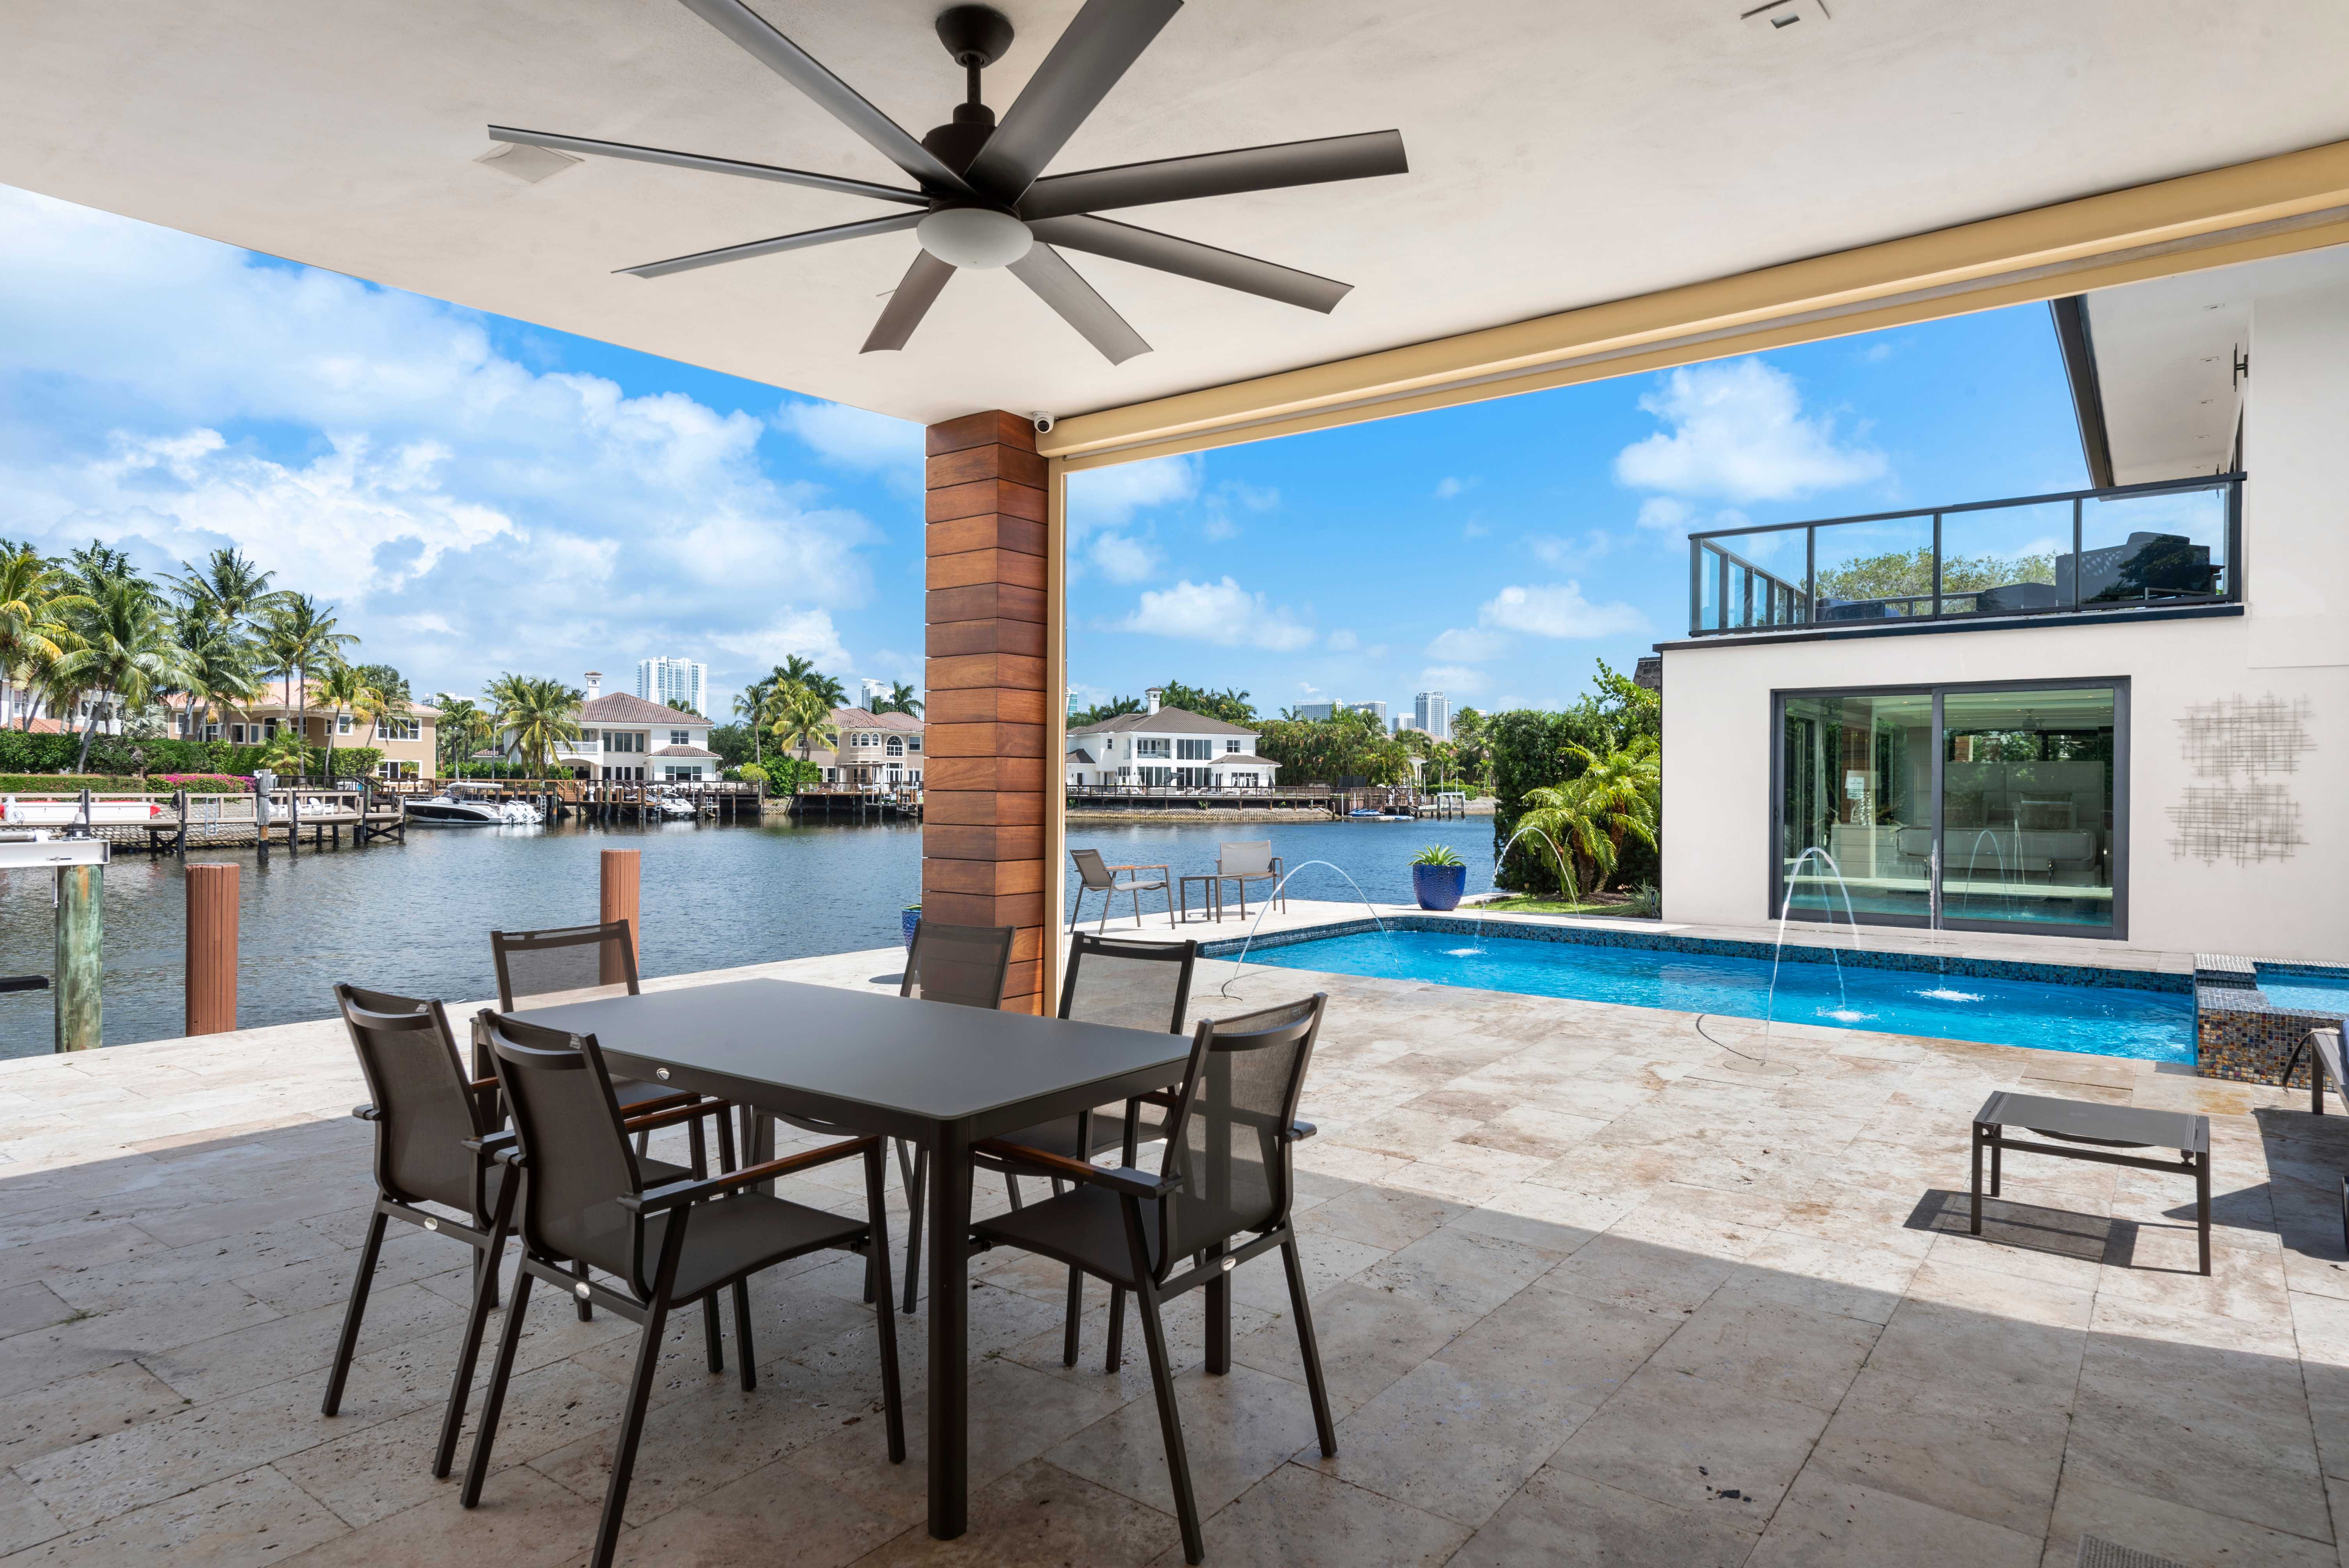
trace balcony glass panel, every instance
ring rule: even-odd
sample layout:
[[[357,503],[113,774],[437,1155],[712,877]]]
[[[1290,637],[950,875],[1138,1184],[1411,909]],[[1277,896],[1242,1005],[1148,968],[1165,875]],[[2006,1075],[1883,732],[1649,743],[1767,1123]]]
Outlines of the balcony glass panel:
[[[1843,523],[1815,529],[1818,622],[1829,625],[1930,615],[1932,608],[1932,527],[1930,516]]]
[[[2082,607],[2206,601],[2232,595],[2227,560],[2227,490],[2222,489],[2089,500],[2083,503],[2078,590]],[[2057,562],[2059,586],[2068,598],[2074,575],[2069,559]]]
[[[1712,536],[1696,542],[1700,618],[1707,630],[1739,630],[1803,624],[1806,618],[1805,535],[1800,528]]]
[[[2073,506],[2066,500],[1946,513],[1941,525],[1941,614],[2019,614],[2068,608],[2068,600],[2057,582],[2059,565],[2069,560]]]

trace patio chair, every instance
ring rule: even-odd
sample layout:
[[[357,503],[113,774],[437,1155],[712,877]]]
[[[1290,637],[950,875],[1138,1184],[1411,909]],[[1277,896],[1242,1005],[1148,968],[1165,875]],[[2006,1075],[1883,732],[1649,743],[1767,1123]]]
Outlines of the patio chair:
[[[1227,881],[1239,883],[1241,919],[1246,920],[1247,884],[1252,880],[1268,880],[1273,883],[1278,908],[1285,913],[1288,906],[1280,881],[1284,873],[1282,859],[1273,853],[1270,841],[1220,843],[1216,873],[1219,899],[1221,883]]]
[[[1013,927],[968,927],[924,920],[918,923],[900,986],[900,996],[993,1010],[999,1009],[1015,931]],[[908,1204],[908,1236],[903,1311],[910,1315],[916,1310],[918,1288],[920,1242],[928,1154],[900,1138],[895,1143]]]
[[[849,1140],[707,1179],[673,1177],[636,1157],[596,1041],[483,1011],[475,1021],[476,1040],[490,1050],[514,1119],[515,1145],[501,1152],[521,1197],[521,1262],[460,1496],[465,1509],[479,1504],[534,1280],[543,1280],[642,1326],[593,1557],[594,1568],[608,1568],[614,1555],[669,1312],[730,1292],[740,1387],[757,1387],[747,1283],[750,1274],[815,1251],[837,1248],[863,1253],[880,1277],[882,1303],[875,1314],[889,1458],[902,1463],[905,1450],[893,1315],[888,1306],[883,1143],[878,1136]],[[864,1161],[867,1216],[854,1219],[748,1191],[751,1184],[854,1158]],[[574,1264],[591,1264],[615,1284],[577,1277]],[[714,1332],[709,1344],[711,1370],[723,1367]]]
[[[1170,891],[1170,867],[1165,865],[1108,865],[1097,850],[1071,850],[1081,881],[1071,908],[1071,932],[1074,931],[1081,919],[1081,904],[1086,892],[1102,892],[1105,898],[1098,930],[1104,933],[1115,894],[1124,892],[1133,894],[1137,927],[1143,923],[1139,896],[1144,891],[1159,891],[1167,897],[1170,927],[1176,925],[1173,896]],[[1154,880],[1144,880],[1139,873],[1153,870],[1160,873]],[[1120,882],[1119,873],[1126,873],[1125,881]]]
[[[1229,1273],[1238,1264],[1277,1246],[1281,1252],[1320,1449],[1326,1458],[1336,1454],[1335,1434],[1291,1215],[1293,1144],[1314,1130],[1296,1119],[1299,1099],[1328,997],[1323,995],[1230,1019],[1200,1021],[1181,1088],[1173,1097],[1164,1152],[1157,1172],[1108,1168],[1000,1140],[981,1140],[976,1151],[1050,1171],[1073,1183],[1068,1192],[972,1225],[977,1240],[1050,1257],[1133,1292],[1140,1313],[1186,1563],[1200,1563],[1204,1549],[1161,1313],[1164,1303],[1195,1287],[1209,1287],[1206,1371],[1213,1376],[1229,1371]]]
[[[495,1154],[512,1136],[500,1131],[496,1078],[468,1080],[441,1003],[336,985],[334,994],[372,1098],[352,1115],[375,1126],[377,1196],[329,1375],[321,1413],[331,1418],[338,1411],[388,1220],[395,1219],[468,1244],[474,1251],[474,1296],[432,1466],[436,1478],[449,1473],[488,1313],[496,1304],[496,1276],[511,1220],[511,1192]],[[692,1169],[646,1160],[643,1169],[661,1181],[681,1180],[703,1173],[698,1139]],[[426,1207],[455,1211],[461,1220]]]

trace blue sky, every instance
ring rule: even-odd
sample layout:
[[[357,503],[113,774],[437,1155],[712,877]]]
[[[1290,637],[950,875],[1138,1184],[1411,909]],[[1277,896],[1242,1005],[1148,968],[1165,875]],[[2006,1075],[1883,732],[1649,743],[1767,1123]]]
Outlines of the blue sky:
[[[0,533],[59,551],[98,536],[157,571],[233,542],[295,587],[336,600],[368,656],[401,666],[419,691],[473,692],[503,670],[628,682],[637,657],[667,653],[707,660],[719,709],[741,682],[795,652],[843,676],[921,681],[920,438],[915,427],[740,379],[264,258],[216,243],[0,187]],[[1686,627],[1687,531],[2067,489],[2086,483],[2047,312],[2033,307],[1078,476],[1071,485],[1071,680],[1082,697],[1135,692],[1165,677],[1248,689],[1267,713],[1304,700],[1384,698],[1396,712],[1429,685],[1484,708],[1571,702],[1600,655],[1619,666]]]

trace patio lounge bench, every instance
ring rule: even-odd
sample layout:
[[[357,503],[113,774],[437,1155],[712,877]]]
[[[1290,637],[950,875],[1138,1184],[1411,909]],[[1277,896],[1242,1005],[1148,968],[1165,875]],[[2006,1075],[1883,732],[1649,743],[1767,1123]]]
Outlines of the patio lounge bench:
[[[1998,1091],[1990,1096],[1973,1119],[1970,1231],[1982,1234],[1982,1151],[1991,1150],[1991,1196],[2001,1196],[2002,1151],[2012,1150],[2151,1171],[2189,1172],[2196,1179],[2199,1273],[2210,1274],[2209,1170],[2209,1118],[2205,1116]],[[2119,1153],[2116,1149],[2174,1148],[2180,1151],[2175,1161]],[[2054,1142],[2034,1142],[2009,1138],[2003,1129],[2016,1125]]]

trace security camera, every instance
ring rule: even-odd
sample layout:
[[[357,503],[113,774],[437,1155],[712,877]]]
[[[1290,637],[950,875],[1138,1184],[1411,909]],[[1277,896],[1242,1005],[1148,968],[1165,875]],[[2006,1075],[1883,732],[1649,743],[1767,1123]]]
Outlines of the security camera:
[[[1034,429],[1040,434],[1049,433],[1054,428],[1056,422],[1055,416],[1048,411],[1037,411],[1031,417]]]

